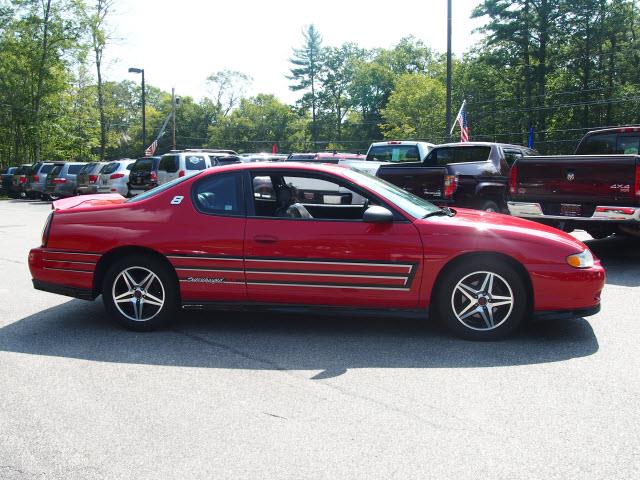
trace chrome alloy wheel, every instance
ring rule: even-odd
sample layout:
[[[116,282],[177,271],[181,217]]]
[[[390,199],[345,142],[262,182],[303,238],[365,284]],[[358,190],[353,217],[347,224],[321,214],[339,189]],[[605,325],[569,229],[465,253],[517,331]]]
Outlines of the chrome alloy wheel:
[[[490,331],[502,325],[512,313],[514,305],[514,295],[510,285],[503,277],[495,273],[486,271],[477,271],[467,275],[458,282],[453,290],[451,301],[452,309],[458,321],[470,329],[480,331]]]
[[[138,266],[133,266],[127,268],[118,274],[113,282],[112,293],[113,302],[120,313],[129,320],[137,322],[145,322],[150,320],[160,313],[165,303],[165,292],[164,287],[158,276],[149,269]]]

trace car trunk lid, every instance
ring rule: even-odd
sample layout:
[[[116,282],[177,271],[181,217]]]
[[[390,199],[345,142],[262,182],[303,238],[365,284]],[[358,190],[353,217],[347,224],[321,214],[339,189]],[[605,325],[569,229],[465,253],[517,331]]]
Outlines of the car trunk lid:
[[[76,196],[58,200],[52,203],[52,210],[66,210],[78,207],[83,207],[81,208],[101,206],[114,205],[125,203],[126,199],[118,194],[98,194],[94,195]]]

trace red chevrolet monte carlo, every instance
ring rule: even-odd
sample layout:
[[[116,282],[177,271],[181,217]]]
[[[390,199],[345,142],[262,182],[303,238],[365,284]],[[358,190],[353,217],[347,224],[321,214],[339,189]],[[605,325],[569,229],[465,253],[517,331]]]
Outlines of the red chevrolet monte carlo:
[[[390,184],[362,173],[337,166],[288,163],[226,165],[173,181],[131,199],[111,194],[69,198],[55,202],[43,233],[42,246],[30,251],[29,264],[35,289],[91,300],[101,294],[108,313],[123,326],[136,330],[150,330],[169,322],[178,308],[289,307],[311,306],[315,312],[332,308],[377,310],[398,313],[429,313],[441,319],[454,333],[469,339],[496,339],[510,333],[529,316],[557,318],[593,315],[598,312],[605,276],[604,269],[583,243],[558,230],[514,217],[462,209],[441,209]]]

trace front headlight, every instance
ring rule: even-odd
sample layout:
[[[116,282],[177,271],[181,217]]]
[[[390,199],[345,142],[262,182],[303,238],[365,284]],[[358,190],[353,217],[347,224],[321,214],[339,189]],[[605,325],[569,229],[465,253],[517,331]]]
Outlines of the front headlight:
[[[594,263],[594,259],[592,254],[589,249],[583,250],[583,252],[571,255],[566,258],[567,263],[571,266],[575,268],[589,268],[593,267]]]

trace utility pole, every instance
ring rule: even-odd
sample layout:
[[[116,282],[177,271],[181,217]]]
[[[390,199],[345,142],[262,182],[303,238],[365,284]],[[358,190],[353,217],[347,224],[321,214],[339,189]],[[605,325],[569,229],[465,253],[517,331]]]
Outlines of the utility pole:
[[[142,101],[142,130],[143,152],[143,156],[145,155],[147,146],[146,141],[146,103],[145,80],[144,69],[140,68],[132,67],[128,69],[129,73],[141,74]]]
[[[172,149],[176,151],[176,106],[175,89],[176,88],[172,87]]]
[[[452,46],[451,42],[452,34],[452,0],[447,0],[447,68],[446,91],[446,120],[445,141],[448,141],[450,136],[452,116],[451,108],[452,78]]]

